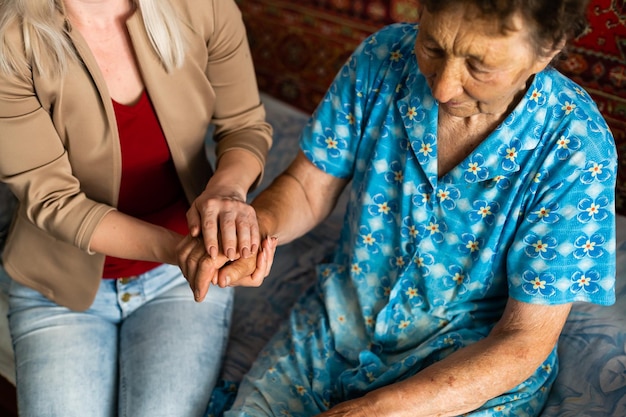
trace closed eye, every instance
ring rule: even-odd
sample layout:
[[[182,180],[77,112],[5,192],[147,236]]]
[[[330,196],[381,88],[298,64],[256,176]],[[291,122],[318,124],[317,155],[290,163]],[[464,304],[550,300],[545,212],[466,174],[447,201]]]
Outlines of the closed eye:
[[[486,67],[480,63],[471,59],[467,61],[467,67],[470,73],[476,78],[480,79],[484,79],[492,73],[492,69]]]
[[[443,56],[444,52],[441,48],[433,46],[424,45],[423,44],[422,49],[425,55],[426,55],[433,58],[439,58]]]

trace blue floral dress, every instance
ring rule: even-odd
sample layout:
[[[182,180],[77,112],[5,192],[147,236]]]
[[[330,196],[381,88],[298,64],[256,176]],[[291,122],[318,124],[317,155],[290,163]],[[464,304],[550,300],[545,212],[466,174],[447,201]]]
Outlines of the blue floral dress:
[[[537,74],[523,99],[501,125],[460,164],[440,179],[437,174],[437,104],[420,72],[413,52],[418,26],[395,23],[366,39],[340,72],[301,136],[301,147],[307,157],[322,171],[341,178],[352,178],[350,199],[338,251],[330,263],[318,267],[319,282],[296,304],[289,321],[268,345],[243,383],[231,415],[313,416],[343,401],[407,378],[456,350],[485,338],[499,318],[509,297],[523,302],[550,305],[582,301],[608,305],[614,303],[615,255],[614,198],[617,158],[613,137],[591,98],[584,90],[552,68]],[[556,349],[527,381],[468,415],[477,416],[519,415],[530,416],[539,414],[558,371]]]

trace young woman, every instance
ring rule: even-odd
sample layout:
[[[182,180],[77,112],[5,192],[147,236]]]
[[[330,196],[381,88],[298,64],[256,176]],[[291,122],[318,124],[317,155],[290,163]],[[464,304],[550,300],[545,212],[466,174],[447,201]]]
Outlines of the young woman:
[[[18,403],[21,416],[200,416],[205,409],[219,369],[230,320],[232,289],[214,288],[205,299],[184,278],[177,263],[177,247],[185,235],[221,239],[225,254],[233,258],[256,252],[259,244],[257,234],[216,235],[220,221],[240,225],[256,224],[253,211],[245,204],[247,191],[261,177],[266,154],[271,144],[271,128],[265,123],[243,23],[233,0],[7,0],[0,7],[0,178],[20,200],[3,255],[4,267],[13,280],[10,292],[10,325],[16,359]],[[214,172],[207,161],[204,144],[209,124],[214,124],[213,139],[217,141],[217,165]]]

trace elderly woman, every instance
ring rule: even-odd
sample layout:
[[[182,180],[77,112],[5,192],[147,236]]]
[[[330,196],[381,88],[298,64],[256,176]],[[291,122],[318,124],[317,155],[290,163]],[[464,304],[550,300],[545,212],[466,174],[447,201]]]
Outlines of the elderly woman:
[[[224,221],[239,224],[256,223],[254,212],[245,202],[248,190],[261,177],[272,134],[260,100],[241,14],[233,0],[5,0],[0,3],[0,179],[20,201],[3,253],[3,265],[12,279],[10,294],[10,327],[15,354],[19,416],[186,416],[202,416],[221,366],[232,310],[233,288],[215,288],[206,299],[195,296],[177,264],[177,246],[186,234],[198,235],[203,224]],[[256,252],[259,242],[239,234],[238,239],[220,234],[224,252],[234,257]],[[217,168],[213,171],[206,158],[205,136],[211,123],[217,147]],[[209,241],[208,251],[217,250],[217,228],[201,231]]]
[[[296,305],[287,324],[264,350],[243,383],[229,415],[350,416],[531,416],[539,414],[558,371],[556,343],[573,302],[582,301],[608,305],[614,302],[614,192],[616,153],[612,135],[587,92],[549,66],[568,40],[582,31],[587,3],[581,0],[484,1],[480,0],[423,0],[418,24],[392,24],[365,40],[340,72],[301,136],[301,152],[287,171],[254,201],[261,233],[285,242],[300,236],[326,217],[344,186],[350,186],[350,199],[338,250],[331,262],[318,266],[319,280]],[[220,270],[220,285],[256,285],[267,271],[273,250],[267,243],[252,277],[245,274],[255,268],[246,259]],[[190,255],[200,250],[188,245]]]

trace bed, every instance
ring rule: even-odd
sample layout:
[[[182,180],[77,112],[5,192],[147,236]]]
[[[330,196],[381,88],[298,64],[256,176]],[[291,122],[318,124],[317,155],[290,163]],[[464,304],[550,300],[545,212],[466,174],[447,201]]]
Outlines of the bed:
[[[626,216],[617,216],[617,303],[609,308],[588,304],[578,304],[574,306],[559,341],[561,370],[542,415],[547,416],[626,417]],[[293,302],[314,280],[313,266],[333,252],[335,240],[339,233],[346,198],[343,194],[337,207],[325,222],[300,239],[278,248],[272,272],[261,288],[240,288],[236,290],[235,307],[229,344],[222,372],[222,380],[214,400],[214,410],[223,409],[232,398],[232,388],[246,371],[263,345],[273,333],[282,319],[286,317]],[[298,135],[307,118],[306,114],[268,95],[262,95],[268,119],[275,129],[275,143],[269,156],[264,180],[254,196],[288,165],[298,150]],[[14,366],[6,316],[9,279],[0,267],[0,374],[9,382],[14,383]],[[11,195],[0,189],[0,230],[5,230],[12,203]]]

